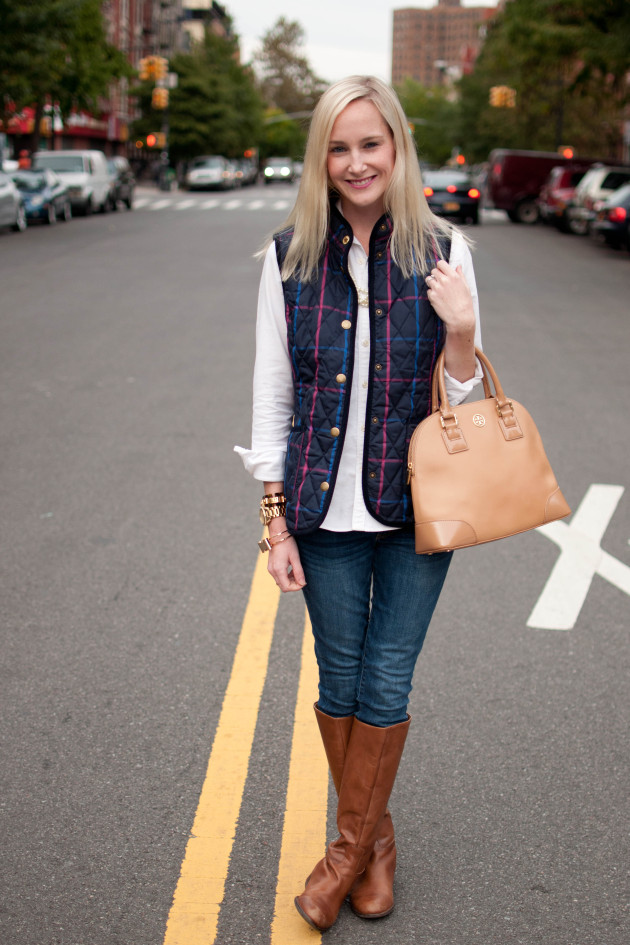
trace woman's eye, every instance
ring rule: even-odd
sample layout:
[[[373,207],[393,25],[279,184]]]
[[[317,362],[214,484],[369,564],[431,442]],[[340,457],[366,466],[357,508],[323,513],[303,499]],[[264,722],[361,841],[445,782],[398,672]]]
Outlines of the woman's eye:
[[[369,142],[364,146],[367,148],[374,148],[378,146],[378,142],[374,141],[373,142]]]
[[[330,149],[332,154],[333,153],[340,153],[344,151],[345,149],[341,146],[334,146]]]

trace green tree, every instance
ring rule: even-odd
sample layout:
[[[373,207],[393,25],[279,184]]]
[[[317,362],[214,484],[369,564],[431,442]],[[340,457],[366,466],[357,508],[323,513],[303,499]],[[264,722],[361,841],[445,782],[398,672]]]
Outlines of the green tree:
[[[457,119],[458,109],[457,105],[448,99],[448,91],[442,87],[428,88],[408,77],[395,89],[410,123],[415,127],[413,133],[417,145],[419,158],[424,163],[440,165],[445,163],[451,155],[454,148],[459,147],[461,143],[458,139]]]
[[[260,140],[260,157],[264,158],[272,156],[287,156],[299,161],[303,157],[307,135],[307,119],[292,119],[279,109],[268,109],[265,114],[265,118]]]
[[[174,55],[169,68],[178,75],[178,87],[170,92],[169,115],[170,136],[169,149],[171,159],[175,162],[204,154],[221,154],[227,157],[241,156],[246,149],[257,145],[260,138],[263,108],[251,69],[239,64],[237,39],[233,37],[220,37],[207,29],[203,42],[195,45],[190,53]],[[160,129],[164,113],[153,111],[150,103],[151,85],[144,84],[138,88],[138,97],[143,117],[134,123],[134,134],[141,135]]]
[[[57,103],[64,115],[74,108],[85,108],[98,112],[98,98],[106,93],[110,82],[123,76],[130,76],[134,73],[124,54],[107,42],[100,0],[0,0],[0,80],[2,84],[2,118],[5,126],[12,112],[28,105],[35,107],[36,116],[33,149],[38,148],[40,120],[46,103]]]
[[[278,109],[290,114],[312,111],[326,84],[323,80],[317,77],[300,51],[304,43],[305,35],[304,30],[298,22],[288,20],[284,17],[280,17],[269,31],[263,36],[261,49],[254,57],[254,64],[259,77],[259,89],[268,107]]]
[[[621,114],[629,98],[626,77],[630,52],[630,6],[626,0],[511,0],[489,25],[487,37],[472,76],[465,76],[460,83],[460,112],[458,126],[467,148],[478,161],[484,159],[492,148],[500,146],[555,150],[562,143],[571,143],[582,154],[605,157],[618,155],[621,135]],[[507,85],[517,90],[515,109],[495,108],[489,105],[489,89],[496,85]]]

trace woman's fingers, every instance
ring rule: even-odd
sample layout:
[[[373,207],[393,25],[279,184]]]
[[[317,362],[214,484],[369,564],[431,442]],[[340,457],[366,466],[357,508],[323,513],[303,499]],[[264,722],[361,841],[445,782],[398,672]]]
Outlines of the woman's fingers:
[[[268,571],[282,592],[300,591],[306,583],[300,560],[298,548],[295,539],[291,538],[273,545],[269,553]]]

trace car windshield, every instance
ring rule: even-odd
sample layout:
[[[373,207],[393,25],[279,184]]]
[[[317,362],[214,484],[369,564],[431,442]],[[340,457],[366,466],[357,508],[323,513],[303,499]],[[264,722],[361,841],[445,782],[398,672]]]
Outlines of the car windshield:
[[[607,175],[602,183],[602,189],[615,190],[630,180],[630,170],[626,172],[622,171],[615,171],[611,172]]]
[[[439,170],[435,171],[425,171],[423,174],[424,185],[433,187],[435,189],[445,189],[448,185],[465,186],[469,184],[469,176],[463,173],[446,170]]]
[[[49,168],[59,173],[76,172],[84,172],[83,159],[81,155],[68,155],[36,154],[34,158],[34,164],[39,168]]]
[[[38,173],[34,173],[24,172],[22,173],[12,175],[15,183],[19,190],[27,192],[32,192],[41,190],[46,185],[45,175]]]
[[[221,157],[208,157],[206,158],[200,158],[196,159],[193,163],[193,167],[196,168],[206,167],[211,168],[221,167],[223,162]]]
[[[292,162],[290,158],[284,158],[271,158],[266,162],[268,166],[290,166]]]

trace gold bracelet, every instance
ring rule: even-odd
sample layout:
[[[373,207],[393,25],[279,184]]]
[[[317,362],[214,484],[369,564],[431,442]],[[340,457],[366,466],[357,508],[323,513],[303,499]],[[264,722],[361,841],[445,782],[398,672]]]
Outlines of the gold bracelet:
[[[271,550],[272,547],[276,544],[281,543],[293,537],[286,529],[287,537],[278,539],[272,542],[270,539],[271,537],[276,538],[275,536],[266,537],[262,539],[257,543],[261,553],[265,553]],[[279,535],[285,534],[285,532],[280,532]]]

